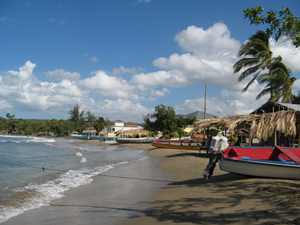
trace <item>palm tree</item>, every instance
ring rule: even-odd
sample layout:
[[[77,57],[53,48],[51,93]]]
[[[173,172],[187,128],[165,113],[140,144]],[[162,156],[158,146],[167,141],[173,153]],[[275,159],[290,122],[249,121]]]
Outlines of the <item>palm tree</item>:
[[[285,66],[285,64],[279,61],[276,61],[271,64],[270,69],[268,74],[261,75],[259,78],[259,83],[264,83],[268,82],[268,83],[262,92],[258,95],[256,99],[260,99],[263,95],[270,94],[270,101],[278,101],[282,98],[283,103],[284,102],[291,103],[292,97],[293,97],[292,90],[292,86],[296,80],[296,78],[290,76],[291,72],[291,70]]]
[[[246,56],[234,64],[233,69],[234,67],[234,73],[238,73],[243,69],[245,69],[238,78],[238,82],[243,80],[250,75],[256,73],[249,83],[246,86],[243,90],[244,93],[249,87],[258,77],[261,71],[269,68],[273,60],[274,61],[281,61],[281,56],[273,58],[273,53],[270,49],[270,44],[269,40],[270,36],[263,31],[259,30],[255,34],[250,37],[249,40],[240,47],[238,54],[239,57]]]

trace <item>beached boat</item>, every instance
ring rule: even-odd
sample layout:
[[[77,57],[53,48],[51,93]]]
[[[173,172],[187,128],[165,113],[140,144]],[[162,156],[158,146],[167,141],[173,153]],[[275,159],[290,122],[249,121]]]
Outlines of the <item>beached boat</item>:
[[[205,149],[205,141],[200,141],[182,140],[153,140],[152,143],[153,146],[159,148],[164,148],[179,149],[198,150]]]
[[[154,138],[116,138],[116,140],[115,138],[116,142],[121,143],[151,143],[153,139]]]
[[[296,179],[300,179],[300,148],[294,148],[279,146],[274,147],[228,147],[223,154],[219,162],[220,169],[224,171],[245,175],[256,176],[260,177],[281,178]]]

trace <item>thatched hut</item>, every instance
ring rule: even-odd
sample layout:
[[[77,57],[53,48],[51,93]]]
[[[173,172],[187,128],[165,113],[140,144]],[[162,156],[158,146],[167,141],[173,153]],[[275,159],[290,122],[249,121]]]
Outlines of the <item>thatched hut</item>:
[[[154,133],[149,131],[148,131],[144,129],[133,129],[129,130],[120,130],[116,132],[115,133],[116,136],[128,138],[143,138],[151,136]]]
[[[243,128],[249,130],[249,138],[257,138],[260,140],[266,140],[271,137],[274,137],[274,145],[283,144],[288,147],[291,144],[285,140],[283,143],[278,142],[278,137],[283,136],[283,137],[300,138],[297,134],[296,119],[296,114],[299,112],[295,110],[288,110],[286,111],[280,111],[268,113],[256,114],[245,115],[225,116],[217,117],[217,118],[201,120],[194,123],[194,128],[191,132],[195,132],[199,130],[208,129],[211,127],[218,129],[225,130],[229,130],[232,135],[236,130]]]

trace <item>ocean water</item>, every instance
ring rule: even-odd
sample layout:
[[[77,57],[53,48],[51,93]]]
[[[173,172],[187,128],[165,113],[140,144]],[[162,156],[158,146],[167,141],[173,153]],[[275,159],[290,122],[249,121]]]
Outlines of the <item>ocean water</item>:
[[[113,168],[147,158],[141,150],[135,150],[128,148],[119,148],[114,145],[92,145],[74,144],[74,140],[70,140],[51,138],[23,137],[6,136],[0,136],[0,223],[5,221],[28,210],[40,207],[49,204],[51,201],[64,196],[65,191],[79,186],[88,184],[93,181],[93,177]]]

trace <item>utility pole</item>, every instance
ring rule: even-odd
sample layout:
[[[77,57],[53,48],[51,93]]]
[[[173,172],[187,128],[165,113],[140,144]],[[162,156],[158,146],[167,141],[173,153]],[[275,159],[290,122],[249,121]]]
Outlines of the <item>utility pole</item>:
[[[204,119],[206,119],[206,105],[207,91],[207,84],[205,84],[205,95],[204,108]]]
[[[204,119],[206,119],[206,105],[207,91],[207,84],[205,84],[205,93],[204,108]],[[205,128],[203,134],[203,139],[205,139],[205,132],[206,134],[205,130]]]

